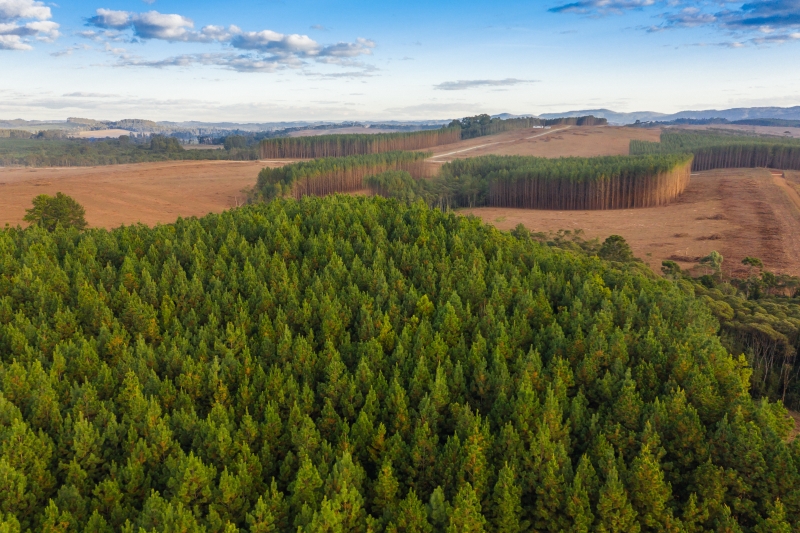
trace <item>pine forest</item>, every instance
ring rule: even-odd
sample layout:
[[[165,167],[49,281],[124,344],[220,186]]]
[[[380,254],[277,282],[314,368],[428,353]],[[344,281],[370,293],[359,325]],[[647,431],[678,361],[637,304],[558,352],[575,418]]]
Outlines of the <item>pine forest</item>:
[[[781,404],[752,399],[748,391],[751,370],[743,356],[731,356],[716,335],[719,324],[702,301],[636,263],[609,262],[592,255],[549,247],[520,232],[504,233],[466,217],[392,199],[337,196],[282,199],[167,225],[97,230],[0,229],[0,531],[87,532],[575,532],[724,531],[754,533],[791,531],[800,525],[800,444],[786,444],[790,425]]]
[[[587,158],[576,157],[552,159],[518,156],[486,156],[456,160],[443,165],[432,179],[416,179],[408,173],[390,171],[366,177],[363,183],[372,193],[408,201],[422,200],[431,206],[446,208],[488,206],[545,209],[617,209],[665,205],[679,196],[688,184],[690,176],[691,156],[679,154],[644,156],[622,156]]]
[[[458,128],[442,128],[442,129],[411,132],[375,134],[340,134],[300,137],[286,137],[262,140],[260,146],[260,155],[261,159],[278,158],[323,158],[373,154],[396,151],[425,149],[440,145],[461,141],[461,134]]]
[[[673,153],[690,153],[694,155],[692,171],[703,171],[718,168],[772,168],[784,170],[800,170],[800,140],[788,138],[765,137],[699,132],[678,132],[664,131],[661,135],[661,141],[657,143],[635,140],[630,141],[630,155]]]
[[[264,168],[259,174],[254,193],[254,198],[268,200],[280,196],[299,198],[305,195],[323,196],[337,192],[352,192],[364,188],[364,178],[390,170],[403,170],[411,173],[417,178],[422,178],[430,172],[430,168],[424,161],[431,154],[419,152],[402,152],[398,151],[371,155],[323,158],[286,165],[278,168]]]

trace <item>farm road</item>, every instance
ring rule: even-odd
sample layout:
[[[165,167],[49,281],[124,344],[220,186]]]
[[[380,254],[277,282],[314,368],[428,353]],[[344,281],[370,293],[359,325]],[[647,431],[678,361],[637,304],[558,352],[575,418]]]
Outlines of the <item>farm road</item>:
[[[442,154],[435,155],[427,160],[431,162],[437,162],[436,159],[482,148],[489,146],[518,142],[519,138],[506,141],[500,141],[473,146],[459,150]],[[523,140],[527,140],[545,136],[546,135],[558,132],[562,132],[570,128],[572,126],[565,126],[567,127],[555,129],[539,134],[523,138]]]

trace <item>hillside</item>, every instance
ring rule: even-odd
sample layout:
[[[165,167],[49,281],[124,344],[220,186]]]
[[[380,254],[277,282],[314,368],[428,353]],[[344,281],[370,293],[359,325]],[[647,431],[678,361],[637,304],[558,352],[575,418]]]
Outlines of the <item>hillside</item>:
[[[715,334],[719,326],[701,301],[636,264],[616,263],[535,243],[521,230],[508,235],[468,218],[386,200],[335,196],[269,203],[151,228],[139,226],[85,231],[0,230],[0,472],[6,490],[0,492],[0,531],[351,531],[355,532],[612,531],[788,531],[798,526],[800,447],[784,444],[790,428],[783,407],[749,398],[747,362],[726,353]]]

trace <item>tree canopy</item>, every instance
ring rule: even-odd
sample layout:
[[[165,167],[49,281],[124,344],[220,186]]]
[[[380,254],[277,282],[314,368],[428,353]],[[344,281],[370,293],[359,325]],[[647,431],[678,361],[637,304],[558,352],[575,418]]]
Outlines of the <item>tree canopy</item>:
[[[84,207],[71,197],[58,191],[54,197],[45,194],[39,195],[33,199],[33,207],[27,210],[23,220],[41,227],[48,231],[54,231],[58,226],[82,230],[87,227]]]
[[[10,228],[0,233],[0,531],[197,532],[608,531],[782,531],[800,524],[800,446],[787,444],[786,412],[779,404],[751,399],[748,390],[751,369],[743,358],[730,356],[716,335],[719,324],[703,301],[642,267],[539,244],[525,232],[503,233],[474,219],[386,199],[333,196],[273,202],[155,227],[133,226],[112,230]]]

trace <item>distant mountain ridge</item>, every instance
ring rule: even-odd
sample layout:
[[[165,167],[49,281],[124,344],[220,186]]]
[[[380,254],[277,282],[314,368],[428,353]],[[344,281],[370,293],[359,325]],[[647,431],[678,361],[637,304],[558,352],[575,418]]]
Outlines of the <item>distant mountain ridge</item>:
[[[551,118],[593,115],[599,118],[606,118],[610,124],[620,125],[633,123],[638,120],[643,122],[652,121],[658,121],[663,122],[681,119],[701,119],[722,118],[731,121],[751,119],[769,119],[800,120],[800,106],[783,108],[779,107],[765,107],[737,108],[718,110],[714,109],[710,110],[685,111],[669,114],[647,111],[624,113],[606,109],[575,110],[566,112],[541,114],[539,118]]]

